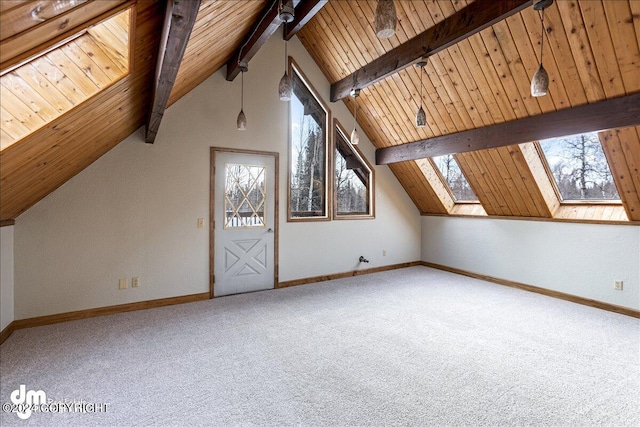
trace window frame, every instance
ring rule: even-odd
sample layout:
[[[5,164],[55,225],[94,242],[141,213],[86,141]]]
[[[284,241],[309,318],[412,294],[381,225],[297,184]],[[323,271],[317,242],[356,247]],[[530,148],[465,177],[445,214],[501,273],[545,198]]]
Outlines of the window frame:
[[[545,170],[545,172],[551,184],[557,198],[561,206],[587,206],[594,205],[601,206],[606,205],[619,206],[623,204],[620,192],[617,186],[615,178],[611,169],[611,165],[600,139],[600,132],[594,132],[596,133],[608,167],[612,177],[612,181],[620,198],[607,200],[608,199],[565,199],[561,193],[556,179],[552,171],[548,160],[539,140],[533,142],[535,148],[541,160]],[[575,136],[573,135],[567,135],[564,137]]]
[[[331,188],[333,203],[332,216],[334,220],[364,220],[375,219],[375,172],[372,166],[357,146],[352,145],[349,139],[348,134],[337,118],[333,119],[331,171]],[[336,151],[338,146],[337,142],[339,135],[343,138],[348,145],[361,162],[369,171],[369,184],[367,187],[368,213],[364,214],[359,213],[353,214],[340,214],[337,212],[338,206],[337,198],[338,194],[335,181],[336,165]]]
[[[288,152],[287,175],[287,222],[307,222],[330,221],[333,205],[331,172],[332,168],[332,143],[330,127],[332,118],[331,110],[311,83],[300,67],[290,55],[288,58],[288,72],[293,82],[294,74],[298,77],[309,91],[326,114],[324,136],[324,157],[325,161],[324,176],[324,215],[320,216],[296,217],[292,215],[291,184],[292,166],[292,151],[291,100],[288,104],[287,131],[287,148]]]
[[[431,165],[436,172],[439,178],[443,184],[450,196],[455,205],[472,205],[481,204],[481,203],[466,174],[456,158],[456,154],[451,154],[465,180],[466,180],[469,187],[474,194],[478,200],[458,200],[453,191],[433,157],[428,158]]]

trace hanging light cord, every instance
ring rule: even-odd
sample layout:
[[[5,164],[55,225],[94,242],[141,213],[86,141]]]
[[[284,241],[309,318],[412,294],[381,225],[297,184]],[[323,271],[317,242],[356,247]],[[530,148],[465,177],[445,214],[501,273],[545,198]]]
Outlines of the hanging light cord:
[[[356,129],[357,119],[357,96],[354,96],[355,107],[354,112],[354,130]]]
[[[244,93],[244,71],[242,71],[241,74],[241,111],[243,111]]]
[[[251,34],[246,40],[244,44],[240,48],[237,61],[238,65],[241,65],[242,52],[243,50],[247,45],[250,40],[251,40],[266,17],[270,12],[275,4],[278,3],[278,0],[274,0],[268,10],[262,17],[259,22],[254,28],[253,32]]]
[[[544,19],[545,11],[544,7],[541,11],[542,34],[541,41],[540,64],[544,63],[543,62],[542,60],[543,52],[544,41],[546,30],[545,32]]]
[[[287,49],[288,45],[286,38],[284,41],[285,43],[285,74],[287,73],[287,69],[288,53]],[[285,28],[285,32],[286,30],[286,23],[284,24]]]
[[[420,69],[421,90],[420,93],[420,106],[422,109],[423,103],[423,70],[424,66],[421,66]]]

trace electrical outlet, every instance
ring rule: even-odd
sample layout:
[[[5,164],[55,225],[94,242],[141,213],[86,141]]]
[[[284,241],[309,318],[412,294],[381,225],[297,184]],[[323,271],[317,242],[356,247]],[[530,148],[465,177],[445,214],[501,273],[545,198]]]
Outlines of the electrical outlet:
[[[139,277],[133,277],[132,280],[132,288],[136,288],[139,287],[140,283],[140,281]]]
[[[204,228],[204,218],[198,218],[197,223],[197,228]]]
[[[382,251],[382,256],[387,256],[387,251],[385,250]]]
[[[127,289],[127,280],[126,278],[123,278],[119,279],[119,289],[121,290],[123,290]]]
[[[623,290],[623,281],[615,281],[614,284],[614,289],[617,290]]]

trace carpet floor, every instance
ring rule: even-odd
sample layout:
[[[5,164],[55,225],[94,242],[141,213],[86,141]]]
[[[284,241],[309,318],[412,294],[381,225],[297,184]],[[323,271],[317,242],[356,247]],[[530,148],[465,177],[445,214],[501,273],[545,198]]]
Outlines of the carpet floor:
[[[279,290],[239,295],[207,301],[115,315],[16,331],[0,348],[0,377],[1,425],[157,426],[398,426],[640,426],[640,320],[425,267],[411,268]],[[33,412],[26,421],[7,411],[11,393],[24,384],[27,390],[42,390],[50,400],[73,402],[86,413],[64,411],[53,404],[53,412]]]

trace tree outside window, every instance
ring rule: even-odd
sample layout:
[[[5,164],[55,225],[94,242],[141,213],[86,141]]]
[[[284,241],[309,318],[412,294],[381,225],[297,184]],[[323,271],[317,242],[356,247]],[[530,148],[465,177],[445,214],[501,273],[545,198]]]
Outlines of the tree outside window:
[[[478,201],[477,197],[471,188],[466,178],[462,172],[458,164],[453,155],[449,154],[448,155],[438,156],[432,158],[434,162],[440,171],[445,181],[449,186],[457,202],[464,201]]]
[[[309,86],[305,82],[303,77],[296,68],[292,66],[292,78],[293,94],[290,105],[289,201],[289,219],[327,219],[327,138],[328,112]]]
[[[598,136],[597,132],[589,133],[559,138],[548,139],[540,141],[540,145],[548,162],[550,170],[556,182],[558,189],[563,200],[619,200],[620,198]]]

